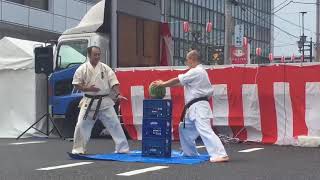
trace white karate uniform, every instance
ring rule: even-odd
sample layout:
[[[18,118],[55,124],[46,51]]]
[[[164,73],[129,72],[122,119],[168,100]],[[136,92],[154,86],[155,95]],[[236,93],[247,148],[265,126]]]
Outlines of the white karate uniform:
[[[210,120],[213,118],[212,110],[211,110],[209,102],[205,101],[199,101],[190,106],[186,113],[185,118],[185,129],[182,122],[179,126],[180,141],[181,145],[184,155],[189,156],[197,156],[198,154],[195,141],[200,135],[208,153],[211,159],[214,159],[218,157],[223,157],[228,156],[221,141],[212,129]],[[213,95],[213,89],[206,71],[201,64],[196,67],[189,70],[187,73],[178,75],[178,79],[185,89],[185,104],[196,98],[205,97],[209,97]]]
[[[91,95],[105,95],[111,93],[111,88],[115,85],[119,84],[115,74],[110,67],[102,63],[98,63],[94,69],[90,62],[86,62],[79,67],[75,72],[72,85],[81,84],[89,87],[93,85],[101,90],[98,92],[85,92],[86,94]],[[125,135],[117,115],[114,109],[114,103],[112,99],[108,96],[103,98],[101,104],[100,109],[97,115],[97,120],[99,119],[108,130],[113,139],[115,143],[115,152],[120,153],[129,152],[129,146]],[[88,142],[90,138],[92,129],[96,121],[93,120],[93,116],[97,105],[98,99],[94,100],[87,117],[84,121],[85,112],[89,105],[91,98],[83,97],[79,104],[80,110],[77,123],[74,134],[74,141],[72,153],[78,154],[81,153],[86,153],[86,147]]]

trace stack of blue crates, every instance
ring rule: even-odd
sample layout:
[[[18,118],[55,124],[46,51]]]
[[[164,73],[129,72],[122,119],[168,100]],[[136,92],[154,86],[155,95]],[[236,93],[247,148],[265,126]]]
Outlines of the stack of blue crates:
[[[171,100],[157,99],[147,99],[149,100],[144,100],[143,105],[143,114],[142,137],[142,156],[155,157],[171,157],[171,142],[172,136],[171,130],[172,124],[171,126],[172,112],[172,104]]]

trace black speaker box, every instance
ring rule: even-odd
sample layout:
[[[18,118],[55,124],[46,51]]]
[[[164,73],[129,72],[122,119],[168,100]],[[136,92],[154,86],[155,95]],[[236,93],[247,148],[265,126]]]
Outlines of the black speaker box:
[[[47,75],[50,75],[53,71],[53,48],[50,46],[46,47],[39,47],[35,48],[34,52],[35,54],[35,73],[39,74],[43,73]]]

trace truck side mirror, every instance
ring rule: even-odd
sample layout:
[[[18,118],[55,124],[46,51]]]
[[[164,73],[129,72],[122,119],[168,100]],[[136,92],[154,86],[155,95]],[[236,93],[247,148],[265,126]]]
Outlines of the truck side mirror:
[[[36,47],[34,50],[35,57],[34,55],[35,61],[35,73],[38,74],[44,73],[45,74],[48,76],[53,72],[53,48],[52,46],[48,46],[46,47]]]
[[[57,56],[58,60],[57,63],[57,67],[60,68],[61,67],[62,59],[60,55]]]

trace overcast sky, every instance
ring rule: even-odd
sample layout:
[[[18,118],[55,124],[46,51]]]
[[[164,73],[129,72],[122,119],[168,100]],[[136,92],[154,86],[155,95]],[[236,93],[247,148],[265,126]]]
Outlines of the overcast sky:
[[[304,11],[309,12],[305,16],[305,35],[308,36],[308,41],[311,36],[315,42],[316,22],[316,5],[314,4],[313,5],[297,4],[292,3],[287,6],[278,12],[276,14],[274,18],[274,25],[286,31],[295,36],[300,36],[301,30],[300,26],[302,25],[302,21],[301,14],[299,14],[300,11]],[[299,55],[297,43],[298,39],[288,35],[275,28],[274,29],[274,52],[275,56],[283,56],[281,55],[289,56],[293,54],[297,56]],[[315,3],[317,0],[295,0],[299,2],[309,3]],[[281,3],[286,0],[275,0],[275,7]],[[277,17],[278,16],[284,19],[290,21],[288,22],[284,21]],[[279,9],[278,7],[275,11]],[[290,0],[286,1],[289,2]]]

